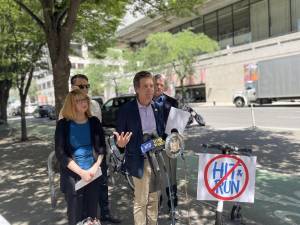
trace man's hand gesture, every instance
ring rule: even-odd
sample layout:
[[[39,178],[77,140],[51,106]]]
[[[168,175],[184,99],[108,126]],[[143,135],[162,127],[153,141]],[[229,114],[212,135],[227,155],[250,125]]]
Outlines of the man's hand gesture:
[[[121,148],[124,148],[130,140],[131,136],[132,136],[132,132],[125,132],[127,133],[121,132],[121,134],[117,133],[119,132],[113,132],[114,136],[115,135],[117,142],[117,146]]]

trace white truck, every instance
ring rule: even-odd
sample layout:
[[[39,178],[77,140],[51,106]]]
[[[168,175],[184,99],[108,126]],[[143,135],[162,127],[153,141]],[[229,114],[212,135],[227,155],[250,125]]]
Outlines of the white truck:
[[[266,104],[271,103],[278,100],[287,100],[300,99],[300,55],[295,55],[291,56],[283,57],[258,62],[255,69],[257,69],[257,74],[254,76],[249,76],[245,81],[245,90],[241,91],[235,93],[233,97],[233,103],[238,107],[248,106],[252,103],[261,104]]]

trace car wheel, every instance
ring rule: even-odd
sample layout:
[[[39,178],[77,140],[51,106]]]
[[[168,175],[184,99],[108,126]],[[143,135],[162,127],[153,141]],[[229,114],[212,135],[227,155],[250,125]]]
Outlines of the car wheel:
[[[239,98],[235,99],[234,103],[236,107],[244,107],[245,103],[243,99],[242,98]]]

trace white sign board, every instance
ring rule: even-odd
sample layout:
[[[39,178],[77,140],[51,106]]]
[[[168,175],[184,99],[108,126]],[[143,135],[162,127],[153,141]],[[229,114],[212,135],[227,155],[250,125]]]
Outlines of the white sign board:
[[[166,126],[165,133],[169,135],[171,134],[171,130],[175,128],[176,129],[177,129],[180,134],[183,134],[185,128],[188,122],[190,115],[190,113],[188,112],[177,108],[171,107],[168,118]]]
[[[247,202],[252,203],[254,202],[255,180],[256,156],[250,156],[252,157],[244,156],[217,154],[199,154],[198,180],[197,187],[197,200],[207,200],[224,201]]]

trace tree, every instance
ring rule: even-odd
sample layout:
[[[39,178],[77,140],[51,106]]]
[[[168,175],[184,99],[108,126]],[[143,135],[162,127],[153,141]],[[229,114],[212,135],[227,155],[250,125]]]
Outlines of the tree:
[[[166,15],[187,15],[197,4],[201,4],[203,0],[113,0],[95,0],[91,1],[79,0],[40,0],[40,5],[36,1],[24,0],[13,0],[17,4],[35,20],[38,25],[44,32],[46,41],[48,45],[52,66],[54,82],[56,109],[58,114],[68,91],[68,82],[71,66],[68,56],[70,48],[70,42],[73,40],[90,43],[93,47],[97,56],[110,44],[115,31],[126,10],[128,5],[133,5],[133,11],[139,11],[148,14],[152,16],[158,12],[162,12]],[[39,11],[42,11],[42,19]]]
[[[194,70],[194,64],[198,55],[214,51],[218,49],[217,43],[204,34],[196,34],[186,29],[185,31],[177,33],[173,35],[168,32],[164,32],[153,34],[148,37],[146,41],[146,47],[140,49],[139,54],[139,60],[143,63],[142,67],[147,68],[151,68],[152,71],[159,71],[166,67],[167,65],[171,65],[180,80],[182,95],[183,96],[184,89],[183,88],[184,79],[188,76],[193,74]]]
[[[10,37],[8,33],[9,33],[9,24],[5,23],[6,19],[7,11],[7,6],[8,5],[4,4],[0,7],[0,124],[3,123],[7,124],[7,107],[9,95],[10,88],[11,88],[13,83],[11,70],[13,66],[13,64],[11,60],[12,55],[12,51],[10,51],[10,47],[7,41]]]
[[[116,80],[121,75],[122,71],[122,65],[123,61],[122,56],[122,50],[114,48],[108,48],[105,53],[101,53],[102,61],[99,62],[99,64],[93,64],[89,65],[83,69],[77,70],[78,73],[82,73],[88,76],[91,86],[90,90],[90,94],[94,96],[97,95],[103,95],[105,86],[110,85],[112,80],[115,87],[115,93],[117,97],[119,92],[119,85],[123,92],[123,86],[118,84]]]
[[[40,31],[33,24],[29,22],[31,19],[28,15],[19,9],[17,5],[12,4],[10,1],[2,4],[0,14],[3,19],[2,21],[5,25],[7,29],[5,31],[5,37],[0,44],[4,48],[8,50],[6,57],[8,63],[6,68],[6,72],[11,75],[18,89],[21,103],[21,140],[23,141],[27,140],[27,134],[25,114],[25,105],[28,92],[32,80],[33,74],[40,59],[42,54],[42,48],[45,44]]]
[[[90,95],[93,96],[98,96],[103,94],[104,90],[105,83],[104,82],[104,75],[107,71],[107,69],[104,65],[100,64],[91,64],[84,68],[76,71],[76,73],[80,73],[85,74],[88,78],[91,85],[89,92]]]

